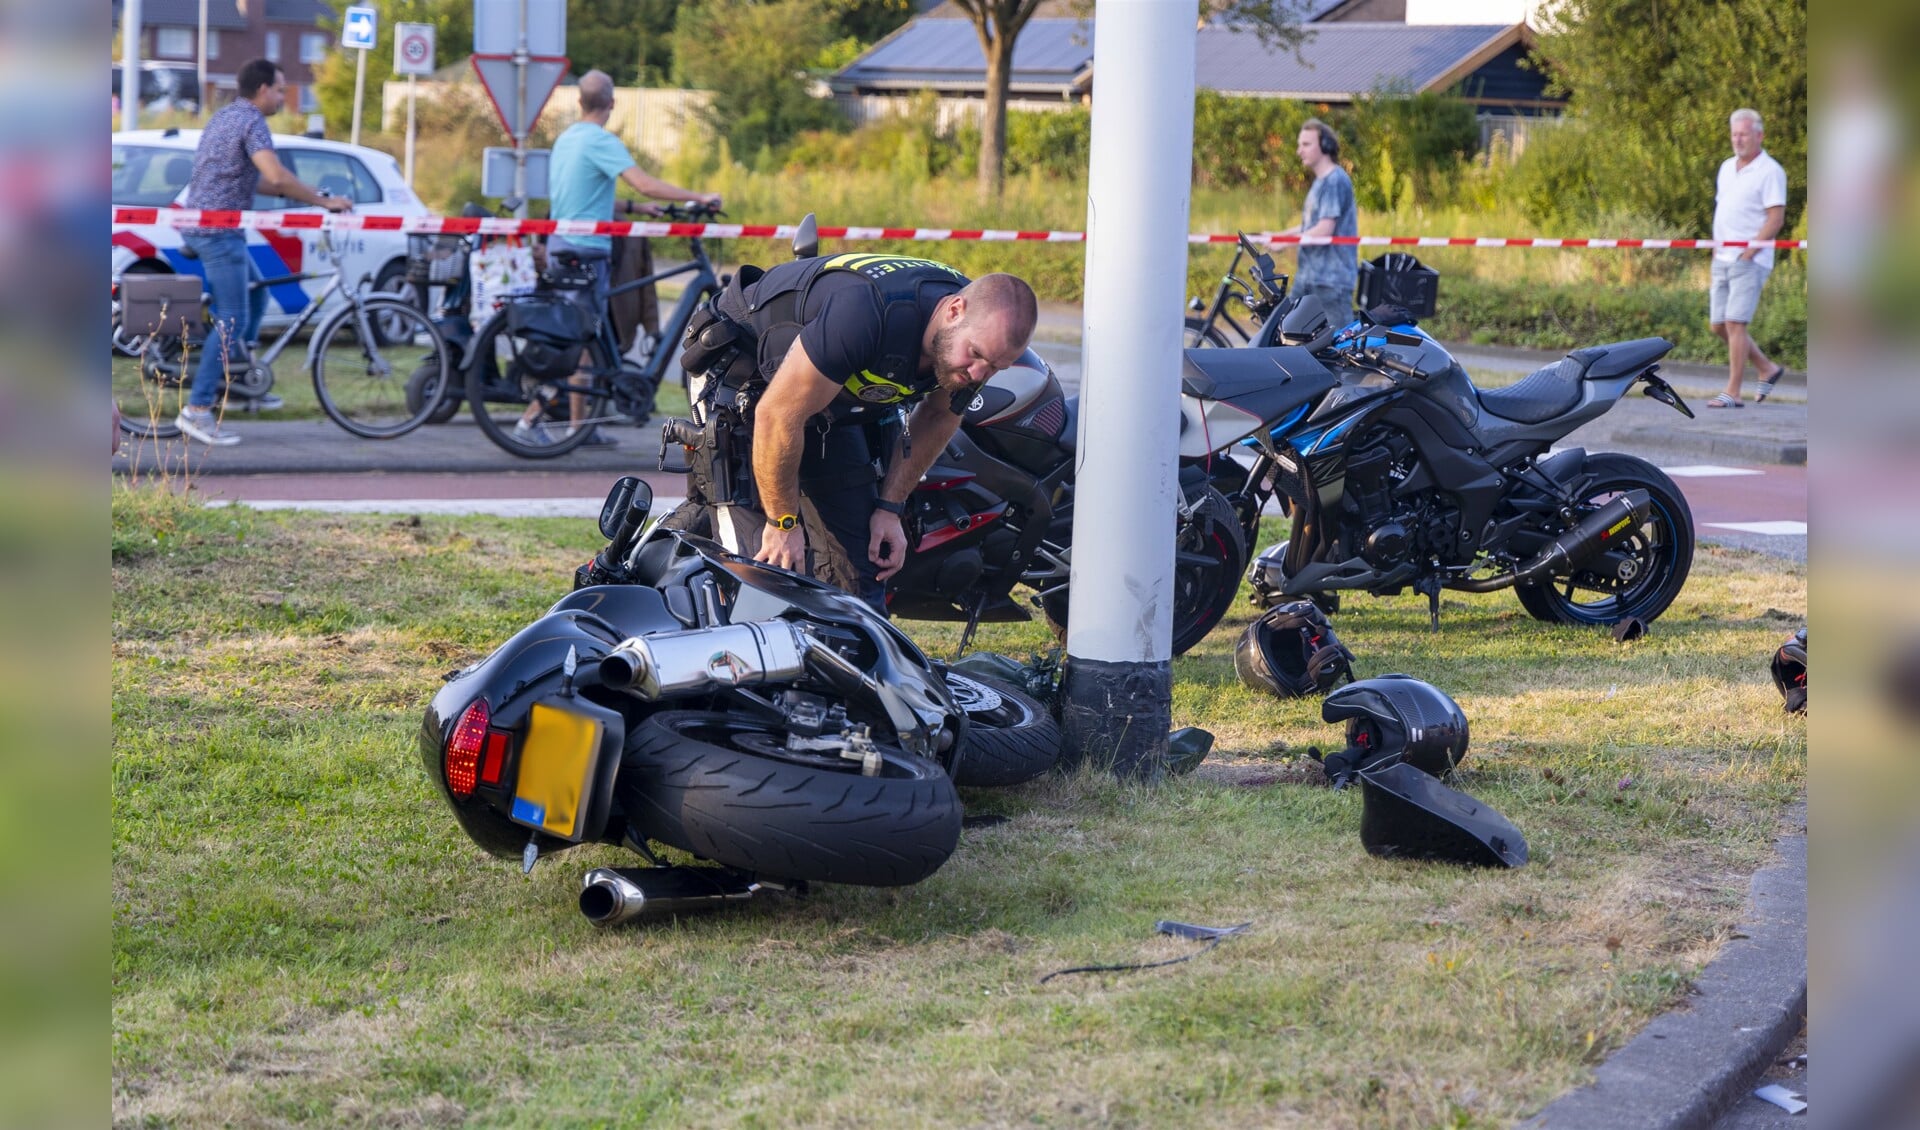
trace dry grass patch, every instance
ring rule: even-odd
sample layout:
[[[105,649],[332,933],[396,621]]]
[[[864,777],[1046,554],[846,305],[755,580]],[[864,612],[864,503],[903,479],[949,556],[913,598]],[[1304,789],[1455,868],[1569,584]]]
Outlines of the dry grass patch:
[[[1499,874],[1370,859],[1358,845],[1358,793],[1331,791],[1304,749],[1339,743],[1314,702],[1277,702],[1238,686],[1230,658],[1247,606],[1176,667],[1176,717],[1220,738],[1200,772],[1147,791],[1084,772],[967,799],[1006,822],[967,830],[955,858],[927,882],[900,891],[839,888],[635,930],[593,931],[572,908],[582,871],[633,857],[595,846],[544,861],[528,879],[465,841],[430,789],[413,744],[420,710],[444,671],[483,654],[549,605],[593,542],[588,522],[352,518],[200,510],[125,491],[114,498],[114,1119],[127,1124],[876,1125],[1158,1125],[1194,1119],[1259,1126],[1505,1125],[1537,1108],[1675,1000],[1739,918],[1746,884],[1804,779],[1805,722],[1782,720],[1764,660],[1806,601],[1803,571],[1742,554],[1703,553],[1681,602],[1638,644],[1532,623],[1508,596],[1449,598],[1436,635],[1418,598],[1352,600],[1336,622],[1369,674],[1400,670],[1434,681],[1462,701],[1474,728],[1461,785],[1515,820],[1534,848],[1528,868]],[[1039,979],[1068,965],[1163,960],[1194,947],[1153,933],[1157,918],[1255,926],[1193,962],[1140,972]],[[981,646],[1022,657],[1050,643],[1037,625],[988,625]],[[934,653],[951,651],[953,626],[907,624]]]

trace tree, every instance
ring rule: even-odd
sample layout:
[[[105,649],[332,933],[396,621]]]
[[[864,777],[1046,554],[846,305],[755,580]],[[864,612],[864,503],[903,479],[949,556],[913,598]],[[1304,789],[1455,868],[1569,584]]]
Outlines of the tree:
[[[603,70],[620,86],[657,85],[665,81],[673,68],[671,39],[681,0],[596,0],[592,3],[572,3],[568,5],[567,52],[576,75],[591,69]]]
[[[349,5],[370,5],[378,9],[378,43],[366,53],[366,73],[361,125],[363,131],[381,131],[382,85],[393,76],[393,36],[396,22],[426,23],[435,26],[436,62],[441,65],[466,57],[472,50],[473,0],[331,0],[339,15],[332,26],[337,30]],[[316,69],[315,88],[321,111],[330,131],[343,138],[350,135],[358,52],[336,47]]]
[[[674,36],[674,71],[681,84],[714,92],[707,114],[712,126],[726,137],[734,154],[751,155],[782,144],[802,130],[835,126],[842,121],[832,103],[810,95],[808,70],[839,34],[824,0],[707,0],[681,7]]]
[[[973,23],[986,63],[985,95],[978,169],[979,190],[983,198],[997,199],[1003,189],[1006,151],[1006,107],[1016,42],[1020,33],[1041,7],[1062,8],[1085,19],[1094,15],[1094,0],[951,0]],[[1199,7],[1202,18],[1213,19],[1253,32],[1270,46],[1296,47],[1309,34],[1298,27],[1293,17],[1302,0],[1201,0]]]
[[[1787,230],[1791,230],[1802,205],[1806,181],[1806,0],[1600,0],[1573,0],[1550,16],[1536,50],[1553,68],[1556,83],[1569,97],[1569,112],[1606,143],[1608,155],[1595,161],[1595,200],[1655,217],[1686,230],[1709,230],[1717,167],[1730,153],[1728,117],[1736,108],[1751,107],[1764,116],[1766,149],[1787,171],[1789,183]]]

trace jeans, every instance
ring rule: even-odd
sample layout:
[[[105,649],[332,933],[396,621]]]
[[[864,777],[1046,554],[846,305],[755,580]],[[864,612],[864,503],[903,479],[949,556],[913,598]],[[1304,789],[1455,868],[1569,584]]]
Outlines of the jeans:
[[[200,360],[189,394],[189,405],[196,408],[212,408],[223,389],[231,357],[234,366],[247,363],[246,343],[257,339],[267,303],[266,289],[250,289],[250,283],[263,278],[248,253],[243,232],[223,231],[210,234],[187,234],[183,240],[200,259],[211,301],[214,328],[202,345]]]

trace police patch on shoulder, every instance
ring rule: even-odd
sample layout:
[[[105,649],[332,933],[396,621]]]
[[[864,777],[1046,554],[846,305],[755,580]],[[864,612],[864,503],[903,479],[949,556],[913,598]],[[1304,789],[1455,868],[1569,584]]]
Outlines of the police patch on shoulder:
[[[862,388],[855,394],[860,400],[872,403],[887,403],[898,398],[896,390],[884,385],[874,384]]]

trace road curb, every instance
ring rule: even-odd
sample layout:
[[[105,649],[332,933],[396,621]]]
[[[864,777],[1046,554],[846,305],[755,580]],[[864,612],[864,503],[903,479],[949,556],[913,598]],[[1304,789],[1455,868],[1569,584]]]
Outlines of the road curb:
[[[1755,463],[1803,466],[1807,463],[1807,443],[1803,440],[1785,440],[1776,438],[1721,434],[1703,434],[1698,428],[1670,428],[1653,426],[1623,428],[1615,433],[1615,441],[1628,445],[1648,447],[1681,454],[1730,460],[1739,463]]]
[[[1561,1097],[1520,1126],[1533,1130],[1690,1130],[1705,1127],[1739,1099],[1799,1032],[1807,1007],[1806,814],[1804,799],[1790,813],[1798,831],[1775,842],[1780,862],[1754,874],[1746,921],[1696,980],[1684,1005],[1653,1020],[1634,1038],[1595,1069],[1593,1082]]]

